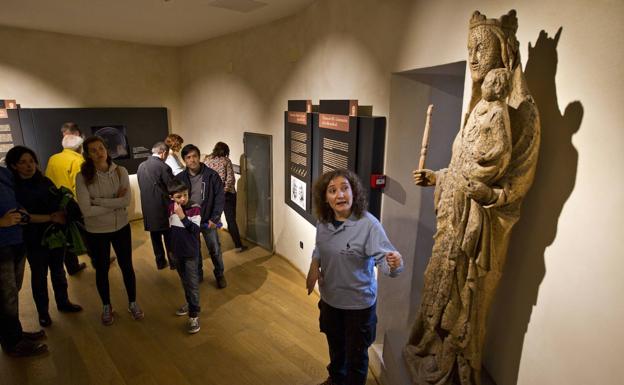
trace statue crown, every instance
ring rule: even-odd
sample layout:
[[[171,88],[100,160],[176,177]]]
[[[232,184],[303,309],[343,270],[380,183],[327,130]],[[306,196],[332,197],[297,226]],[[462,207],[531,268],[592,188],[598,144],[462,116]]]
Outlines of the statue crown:
[[[469,28],[471,29],[481,25],[498,27],[508,36],[512,36],[516,33],[518,26],[518,21],[516,15],[516,11],[512,9],[507,14],[502,16],[498,19],[489,19],[478,11],[476,11],[473,13],[469,23]]]

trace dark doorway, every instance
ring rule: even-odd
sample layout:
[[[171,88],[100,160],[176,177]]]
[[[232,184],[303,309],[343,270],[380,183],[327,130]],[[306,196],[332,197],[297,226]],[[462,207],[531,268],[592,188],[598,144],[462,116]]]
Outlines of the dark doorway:
[[[244,137],[245,169],[244,167],[246,202],[246,238],[272,252],[274,248],[273,243],[272,196],[272,136],[261,134],[245,132]]]

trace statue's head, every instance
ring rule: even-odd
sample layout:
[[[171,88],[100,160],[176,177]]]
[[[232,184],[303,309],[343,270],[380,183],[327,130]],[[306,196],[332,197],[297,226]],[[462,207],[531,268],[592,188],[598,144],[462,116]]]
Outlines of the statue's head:
[[[511,10],[510,12],[499,19],[488,19],[477,11],[473,13],[470,22],[468,42],[469,62],[473,82],[482,82],[488,72],[496,68],[504,68],[511,70],[516,67],[519,61],[518,51],[519,47],[515,34],[517,29],[517,20],[515,10]]]

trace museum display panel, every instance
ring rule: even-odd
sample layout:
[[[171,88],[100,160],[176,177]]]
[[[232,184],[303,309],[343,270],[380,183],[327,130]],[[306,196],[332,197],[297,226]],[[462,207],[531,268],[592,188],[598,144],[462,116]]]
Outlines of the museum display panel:
[[[369,211],[378,218],[380,217],[382,191],[380,187],[371,185],[371,175],[383,175],[386,117],[358,116],[358,100],[321,100],[318,106],[318,112],[312,112],[313,106],[311,100],[288,100],[288,110],[284,112],[285,138],[285,203],[311,223],[316,224],[312,208],[311,192],[314,181],[324,173],[336,169],[348,169],[354,171],[360,176],[369,201]]]
[[[8,151],[15,145],[23,144],[21,131],[17,123],[15,114],[9,115],[9,110],[13,110],[19,107],[15,100],[0,100],[0,160],[4,159]]]
[[[21,143],[33,149],[39,156],[41,169],[45,169],[49,157],[62,150],[60,128],[64,122],[75,122],[85,136],[96,135],[101,135],[107,143],[111,155],[115,162],[127,168],[130,175],[136,173],[138,165],[147,157],[151,155],[151,149],[153,144],[164,139],[168,133],[168,117],[166,108],[41,108],[37,109],[22,108],[9,111],[9,118],[11,122],[11,131],[21,134]]]
[[[312,174],[313,145],[312,124],[313,117],[311,100],[288,100],[288,111],[284,112],[285,136],[285,178],[284,183],[286,187],[285,203],[311,223],[315,223],[312,213],[311,193],[313,172]]]

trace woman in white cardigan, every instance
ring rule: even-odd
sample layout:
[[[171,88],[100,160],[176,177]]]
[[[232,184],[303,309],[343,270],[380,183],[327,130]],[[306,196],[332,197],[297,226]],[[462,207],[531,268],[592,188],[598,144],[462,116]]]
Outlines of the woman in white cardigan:
[[[108,326],[114,322],[114,315],[110,299],[108,273],[110,265],[110,245],[114,248],[122,274],[127,293],[129,303],[128,310],[135,320],[143,319],[144,314],[136,302],[136,281],[132,261],[131,232],[127,212],[130,201],[130,194],[128,173],[126,169],[113,163],[102,138],[95,136],[87,139],[83,144],[83,153],[85,160],[76,179],[77,200],[84,217],[87,243],[96,271],[96,285],[103,304],[103,310],[101,318],[103,324]]]

